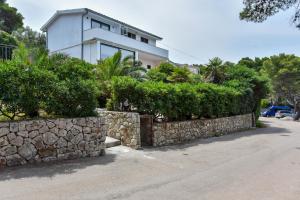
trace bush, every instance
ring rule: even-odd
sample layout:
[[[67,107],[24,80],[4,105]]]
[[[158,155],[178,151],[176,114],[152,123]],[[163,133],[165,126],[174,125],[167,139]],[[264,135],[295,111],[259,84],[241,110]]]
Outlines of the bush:
[[[142,82],[142,83],[127,77],[115,77],[112,82],[112,98],[110,101],[108,108],[112,110],[123,110],[124,102],[128,101],[132,109],[143,114],[150,114],[158,117],[162,117],[166,120],[170,121],[204,117],[208,118],[223,117],[241,114],[251,113],[254,105],[253,94],[247,90],[242,92],[229,87],[219,86],[212,84],[205,84],[201,83],[194,85],[186,83],[176,84],[169,84],[161,82]]]
[[[1,63],[0,72],[0,91],[1,113],[12,120],[20,115],[25,115],[30,117],[34,117],[38,116],[38,111],[44,104],[50,96],[52,91],[55,91],[55,84],[57,80],[55,76],[52,72],[33,66],[25,68],[20,67],[18,63],[12,62]]]
[[[71,117],[80,117],[91,116],[95,115],[95,109],[97,106],[97,99],[98,91],[96,85],[95,75],[93,72],[94,66],[79,59],[71,58],[61,55],[53,55],[48,62],[47,69],[52,72],[57,76],[58,82],[54,91],[46,104],[47,105],[46,110],[47,112],[62,116]]]
[[[8,33],[4,31],[1,31],[0,29],[0,44],[11,45],[16,46],[17,44],[17,40],[12,36]]]
[[[160,81],[167,83],[171,83],[169,82],[175,83],[179,83],[192,82],[193,80],[192,74],[189,69],[185,66],[186,67],[178,67],[166,62],[167,63],[162,63],[158,66],[148,71],[146,76],[148,80],[153,81],[159,82]]]
[[[93,71],[92,65],[86,63],[80,60],[66,57],[55,56],[44,62],[42,66],[35,66],[31,64],[25,65],[21,62],[12,61],[0,62],[0,114],[12,120],[18,117],[37,117],[40,110],[45,110],[48,114],[66,117],[83,117],[95,115],[95,111],[97,104],[97,99],[98,91],[96,87],[95,78]]]

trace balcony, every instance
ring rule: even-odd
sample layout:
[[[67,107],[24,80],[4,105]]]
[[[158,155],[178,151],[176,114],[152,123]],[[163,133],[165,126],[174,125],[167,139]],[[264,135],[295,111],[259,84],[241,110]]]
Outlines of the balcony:
[[[102,41],[108,42],[109,44],[118,46],[120,47],[129,48],[132,50],[138,51],[151,54],[163,58],[168,59],[168,51],[164,49],[158,47],[143,43],[140,41],[135,40],[116,33],[115,33],[105,30],[98,28],[94,28],[96,29],[92,29],[86,30],[84,32],[84,41],[90,41],[88,40],[98,39]]]

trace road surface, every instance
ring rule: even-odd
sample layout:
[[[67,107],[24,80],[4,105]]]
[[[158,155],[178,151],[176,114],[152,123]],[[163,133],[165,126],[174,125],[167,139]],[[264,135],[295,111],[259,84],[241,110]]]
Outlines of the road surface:
[[[269,127],[264,129],[257,129],[222,137],[196,141],[188,144],[155,149],[151,148],[140,151],[136,151],[123,147],[116,147],[108,150],[105,157],[75,161],[70,161],[48,165],[44,165],[25,167],[9,168],[0,171],[0,200],[45,200],[63,200],[67,199],[76,200],[106,200],[119,199],[142,200],[183,200],[187,199],[206,200],[300,200],[300,123],[296,122],[273,119],[263,119]]]

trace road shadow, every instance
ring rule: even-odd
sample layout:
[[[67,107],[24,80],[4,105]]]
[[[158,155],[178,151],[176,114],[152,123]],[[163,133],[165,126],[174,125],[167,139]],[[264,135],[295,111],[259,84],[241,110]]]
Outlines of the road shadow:
[[[145,152],[162,151],[179,150],[183,150],[191,147],[200,145],[213,143],[217,142],[221,142],[232,141],[245,137],[250,137],[256,135],[262,135],[275,134],[284,137],[290,136],[289,133],[293,133],[288,129],[280,127],[274,127],[269,125],[273,123],[266,122],[265,125],[268,127],[264,128],[259,128],[247,130],[245,131],[237,132],[225,135],[218,137],[205,138],[201,138],[191,141],[184,142],[183,144],[179,144],[167,146],[159,147],[145,147],[143,148]]]
[[[13,167],[9,167],[0,169],[0,182],[12,179],[17,179],[37,177],[43,177],[50,178],[57,175],[65,174],[69,174],[76,173],[78,170],[97,165],[106,165],[112,162],[114,162],[116,155],[112,154],[108,154],[99,157],[87,158],[83,158],[76,160],[71,160],[54,162],[50,163],[30,164],[22,166]]]

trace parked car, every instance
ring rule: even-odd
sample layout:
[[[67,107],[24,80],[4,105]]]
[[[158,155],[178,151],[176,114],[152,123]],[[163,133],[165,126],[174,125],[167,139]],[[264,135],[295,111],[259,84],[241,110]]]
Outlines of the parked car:
[[[279,118],[290,117],[294,117],[294,115],[292,111],[284,110],[280,110],[282,111],[278,111],[275,116],[276,118],[281,119]]]
[[[262,114],[263,117],[275,117],[276,113],[279,111],[292,111],[292,108],[288,106],[272,106],[269,108],[264,112]]]

